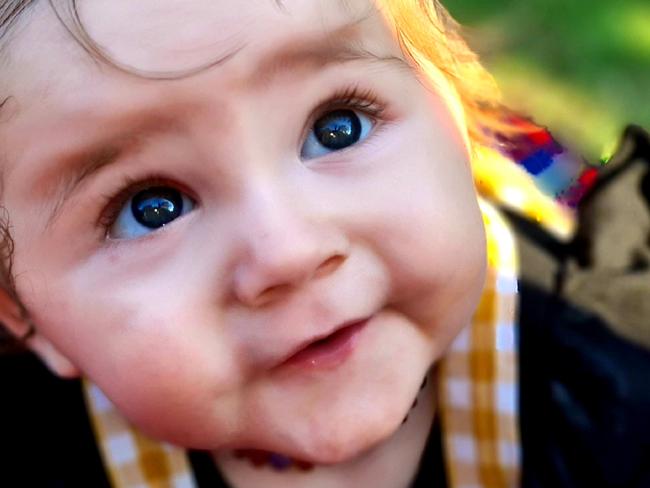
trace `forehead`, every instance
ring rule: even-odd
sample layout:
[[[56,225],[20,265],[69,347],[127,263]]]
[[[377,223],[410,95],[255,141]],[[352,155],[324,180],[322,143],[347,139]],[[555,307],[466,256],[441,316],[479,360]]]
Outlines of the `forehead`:
[[[3,75],[0,79],[0,96],[18,96],[23,92],[38,96],[38,91],[52,92],[58,83],[86,82],[78,79],[97,67],[97,61],[82,48],[97,48],[117,65],[135,73],[154,74],[187,72],[241,50],[244,58],[252,58],[254,54],[263,54],[266,49],[284,42],[300,43],[304,39],[328,32],[334,32],[345,25],[376,24],[380,16],[372,0],[218,0],[89,0],[77,2],[78,10],[74,12],[67,1],[50,2],[36,1],[28,15],[24,15],[10,42],[4,49]],[[81,41],[73,39],[68,30],[73,31]],[[362,37],[371,38],[368,28]],[[76,24],[77,19],[83,30]]]
[[[361,49],[387,56],[402,57],[399,48],[387,30],[381,14],[372,0],[163,0],[86,0],[78,3],[78,18],[89,37],[115,64],[125,67],[128,73],[122,72],[90,55],[66,28],[75,30],[74,19],[66,1],[49,2],[41,0],[36,2],[19,23],[4,51],[5,57],[0,84],[0,100],[10,97],[9,101],[0,111],[0,138],[17,146],[29,134],[51,132],[50,127],[63,120],[73,130],[73,120],[95,116],[98,121],[120,111],[125,112],[144,99],[156,100],[170,85],[153,85],[148,78],[134,76],[131,71],[149,73],[182,73],[221,59],[229,61],[205,71],[223,96],[243,92],[241,81],[255,75],[260,65],[278,50],[299,49],[309,42],[316,44],[329,33],[328,42],[349,40],[362,45]],[[3,164],[6,175],[11,173],[14,159],[5,154]],[[189,80],[181,77],[186,92],[195,77]]]
[[[314,69],[319,69],[321,58],[312,54],[322,46],[325,51],[351,44],[353,53],[371,53],[371,58],[400,59],[401,52],[372,0],[281,0],[181,0],[87,0],[79,3],[78,17],[91,40],[116,64],[128,68],[123,72],[111,64],[97,62],[65,28],[74,28],[73,19],[64,7],[68,2],[53,2],[59,9],[53,10],[50,2],[39,1],[21,21],[6,51],[8,58],[7,68],[0,77],[0,100],[10,95],[10,101],[0,111],[0,141],[4,182],[15,177],[21,180],[44,162],[61,160],[75,148],[89,145],[90,141],[112,137],[109,133],[137,123],[141,118],[163,113],[162,102],[179,116],[186,109],[199,110],[209,100],[212,108],[227,113],[230,105],[251,94],[264,95],[265,84],[254,85],[247,82],[280,66],[279,75],[292,77],[292,85],[307,77],[308,71],[296,73],[292,66],[302,57]],[[209,68],[189,77],[182,76],[159,83],[133,73],[182,73],[208,64]],[[222,59],[227,61],[210,67],[212,61]]]
[[[48,133],[50,125],[66,120],[71,128],[75,118],[94,116],[99,120],[106,114],[134,109],[134,100],[159,100],[162,92],[171,93],[169,85],[153,85],[148,76],[138,77],[132,73],[184,73],[222,59],[228,61],[206,71],[223,100],[244,90],[243,80],[256,74],[261,63],[272,58],[271,54],[282,49],[301,49],[308,41],[316,45],[329,32],[329,41],[357,43],[359,50],[396,58],[403,57],[399,47],[386,27],[381,14],[372,0],[179,0],[86,0],[78,3],[78,18],[89,37],[116,64],[126,68],[125,73],[108,64],[98,62],[67,30],[75,28],[68,1],[48,2],[42,0],[35,3],[29,13],[22,18],[4,51],[2,75],[0,79],[0,101],[10,96],[8,103],[0,109],[0,140],[16,142],[40,129]],[[6,174],[11,172],[12,158],[5,153],[2,163]],[[193,81],[180,77],[186,91]],[[285,68],[285,73],[292,77],[292,71]]]

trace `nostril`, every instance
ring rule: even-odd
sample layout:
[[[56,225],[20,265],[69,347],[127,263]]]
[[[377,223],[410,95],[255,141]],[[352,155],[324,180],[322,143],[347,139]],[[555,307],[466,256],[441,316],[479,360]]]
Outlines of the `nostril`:
[[[345,260],[345,256],[338,254],[327,259],[319,265],[314,274],[314,277],[320,277],[325,276],[331,273],[337,269]]]
[[[290,292],[291,288],[290,285],[283,284],[269,287],[264,290],[251,301],[251,305],[258,307],[262,307],[269,304],[274,302],[282,296]]]

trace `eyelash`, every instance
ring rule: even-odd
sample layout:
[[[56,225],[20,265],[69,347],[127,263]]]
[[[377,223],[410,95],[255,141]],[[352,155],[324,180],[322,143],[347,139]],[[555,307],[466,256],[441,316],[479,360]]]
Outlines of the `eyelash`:
[[[385,111],[386,106],[379,98],[373,90],[369,89],[362,89],[357,85],[353,85],[336,92],[317,105],[314,111],[314,116],[308,120],[308,127],[316,119],[328,111],[344,108],[358,110],[373,118],[380,118]]]
[[[386,104],[382,102],[372,89],[361,89],[357,84],[335,92],[316,105],[312,116],[308,118],[306,127],[303,134],[303,138],[313,123],[327,112],[343,108],[360,111],[375,120],[381,119],[386,109]],[[104,239],[108,235],[109,229],[114,223],[123,207],[129,199],[139,192],[155,186],[169,186],[179,188],[178,184],[157,174],[152,174],[136,178],[126,175],[121,181],[117,191],[101,195],[101,212],[98,219],[97,224],[104,234]]]

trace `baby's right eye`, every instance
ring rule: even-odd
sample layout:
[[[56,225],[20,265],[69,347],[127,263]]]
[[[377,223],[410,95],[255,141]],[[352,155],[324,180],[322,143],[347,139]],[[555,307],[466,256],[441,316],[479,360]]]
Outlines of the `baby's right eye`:
[[[156,186],[140,191],[131,197],[120,209],[115,220],[109,228],[107,234],[110,239],[133,239],[150,233],[170,223],[193,210],[195,203],[186,195],[173,187]]]

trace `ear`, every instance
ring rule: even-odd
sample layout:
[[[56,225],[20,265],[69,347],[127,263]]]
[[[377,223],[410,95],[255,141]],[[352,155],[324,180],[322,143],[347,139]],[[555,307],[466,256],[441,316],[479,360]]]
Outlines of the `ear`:
[[[81,376],[78,368],[64,355],[45,337],[37,330],[33,330],[33,326],[30,321],[25,318],[22,309],[11,295],[4,289],[0,288],[0,323],[4,326],[6,330],[18,340],[23,340],[29,349],[36,354],[52,373],[63,378],[75,378]]]

